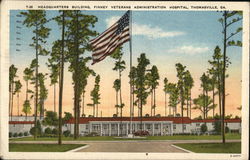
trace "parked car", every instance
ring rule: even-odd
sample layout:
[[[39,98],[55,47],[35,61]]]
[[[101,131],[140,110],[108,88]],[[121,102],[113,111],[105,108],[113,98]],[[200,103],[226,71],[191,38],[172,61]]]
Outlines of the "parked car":
[[[135,136],[149,136],[149,132],[147,131],[142,131],[140,130],[133,133]]]

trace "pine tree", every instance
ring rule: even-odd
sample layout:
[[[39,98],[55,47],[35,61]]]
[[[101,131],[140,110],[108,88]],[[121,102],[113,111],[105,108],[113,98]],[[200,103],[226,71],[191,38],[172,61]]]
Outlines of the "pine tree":
[[[222,25],[223,29],[222,28],[223,40],[223,58],[222,83],[222,128],[222,143],[225,143],[225,127],[224,123],[225,115],[225,101],[226,103],[225,96],[226,98],[225,87],[226,72],[227,64],[227,54],[226,56],[227,51],[227,47],[232,46],[237,46],[242,47],[242,43],[239,39],[238,41],[232,40],[232,36],[233,37],[238,34],[242,31],[242,27],[238,27],[235,31],[231,32],[232,33],[228,35],[228,31],[230,31],[230,26],[242,20],[243,19],[242,15],[242,11],[223,11],[222,19],[221,17],[219,20],[219,21]]]
[[[145,53],[142,53],[138,59],[137,58],[138,64],[136,68],[136,73],[135,82],[136,90],[133,92],[135,93],[138,100],[137,103],[139,107],[140,111],[141,123],[140,127],[142,131],[142,121],[143,105],[147,104],[146,103],[146,100],[149,94],[147,84],[146,73],[147,67],[150,63],[150,62],[146,57]]]
[[[120,116],[122,119],[122,116],[124,104],[122,100],[122,89],[121,85],[122,81],[121,77],[122,73],[125,69],[126,68],[125,65],[126,65],[124,60],[122,60],[123,53],[122,51],[122,47],[118,47],[114,52],[115,53],[112,53],[111,57],[115,59],[115,65],[113,69],[114,71],[118,71],[118,79],[120,84],[119,87],[119,98],[120,102],[119,106],[120,110]]]
[[[12,64],[9,68],[9,111],[11,119],[12,121],[13,111],[13,101],[14,103],[13,99],[15,92],[14,94],[14,90],[15,78],[17,77],[16,73],[17,75],[17,68]]]
[[[156,96],[155,91],[157,87],[159,84],[158,79],[159,81],[160,76],[159,78],[158,68],[154,65],[153,65],[149,73],[146,74],[147,83],[149,84],[146,84],[150,87],[151,99],[151,116],[155,116],[156,100]]]
[[[28,95],[31,91],[29,89],[29,81],[32,80],[33,74],[34,71],[30,68],[28,66],[23,72],[24,74],[23,78],[26,83],[26,96],[23,106],[22,112],[24,112],[27,120],[27,114],[30,114],[31,112],[31,106],[29,98],[29,95]]]
[[[25,18],[24,22],[22,23],[27,26],[26,27],[30,28],[34,28],[33,29],[34,36],[32,37],[33,43],[30,44],[31,47],[35,48],[36,63],[35,72],[35,121],[35,132],[34,137],[36,140],[37,136],[37,122],[38,102],[38,70],[39,64],[38,56],[41,55],[47,55],[48,53],[48,51],[44,48],[41,45],[46,43],[45,39],[48,37],[50,29],[44,26],[47,22],[46,16],[46,12],[42,10],[30,10],[26,12],[21,12],[21,13]]]
[[[17,94],[17,106],[18,114],[17,114],[19,117],[19,94],[21,91],[22,85],[20,81],[21,80],[17,80],[16,82],[15,80],[15,87],[14,94]]]
[[[67,25],[69,30],[65,33],[68,38],[67,42],[68,54],[68,60],[70,64],[69,69],[70,72],[72,72],[72,76],[74,88],[74,116],[75,120],[74,127],[74,139],[77,139],[79,136],[79,124],[80,108],[81,94],[82,92],[80,88],[80,80],[79,82],[81,70],[80,66],[82,62],[80,61],[85,61],[83,57],[83,55],[86,51],[90,51],[91,49],[88,42],[91,36],[96,36],[96,32],[92,30],[92,28],[97,21],[97,17],[90,15],[86,15],[82,14],[80,10],[74,10],[69,13],[67,17],[69,22]]]

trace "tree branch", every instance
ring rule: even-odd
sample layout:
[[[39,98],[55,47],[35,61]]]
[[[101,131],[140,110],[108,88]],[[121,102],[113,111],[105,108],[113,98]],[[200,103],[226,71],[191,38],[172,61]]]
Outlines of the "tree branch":
[[[243,17],[240,18],[239,16],[235,21],[233,20],[229,23],[225,26],[227,27],[243,19]]]
[[[237,31],[233,33],[228,37],[226,38],[226,42],[227,41],[232,37],[240,32],[241,31]]]

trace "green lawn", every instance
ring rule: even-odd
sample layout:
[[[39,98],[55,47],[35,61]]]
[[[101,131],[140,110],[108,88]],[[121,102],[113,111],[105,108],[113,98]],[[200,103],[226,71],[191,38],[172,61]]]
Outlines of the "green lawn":
[[[76,141],[109,141],[128,140],[220,140],[222,136],[218,135],[203,135],[199,136],[191,135],[175,135],[173,136],[149,136],[144,139],[118,139],[114,137],[110,136],[105,136],[87,137],[81,137]],[[226,134],[226,139],[241,139],[241,135],[239,134]],[[32,137],[23,137],[25,138],[11,139],[9,140],[11,141],[34,141],[34,138]],[[41,137],[36,140],[37,141],[56,141],[57,139],[56,137],[52,138],[46,137]],[[66,141],[70,141],[75,140],[71,137],[63,137],[62,141],[63,140]]]
[[[85,145],[82,144],[63,144],[60,146],[56,144],[9,144],[9,151],[12,152],[64,152],[80,147]]]
[[[228,143],[224,144],[218,143],[203,143],[183,144],[175,144],[175,145],[180,147],[191,151],[197,153],[241,153],[241,143],[239,142],[235,142],[237,143]]]

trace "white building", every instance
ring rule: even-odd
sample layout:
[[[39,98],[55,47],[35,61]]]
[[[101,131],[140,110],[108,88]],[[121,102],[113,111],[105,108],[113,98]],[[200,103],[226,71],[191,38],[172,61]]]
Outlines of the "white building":
[[[141,130],[146,131],[151,135],[169,135],[187,133],[185,134],[194,133],[200,133],[200,129],[202,124],[206,123],[209,132],[213,132],[215,120],[211,119],[203,120],[192,120],[187,117],[144,117],[142,118],[138,117],[134,117],[131,122],[130,117],[122,117],[124,118],[116,117],[81,117],[79,123],[79,129],[80,135],[85,135],[94,132],[101,136],[121,136],[126,135],[130,133],[131,127],[130,127],[132,123],[132,133],[136,132]],[[30,128],[34,126],[34,118],[32,117],[24,120],[25,117],[16,117],[11,119],[13,120],[9,122],[9,131],[13,133],[29,132]],[[229,119],[225,121],[225,126],[229,127],[229,132],[236,132],[241,133],[241,119]],[[74,119],[70,119],[63,127],[63,131],[68,130],[73,134],[74,130]],[[43,129],[47,128],[43,125]]]

